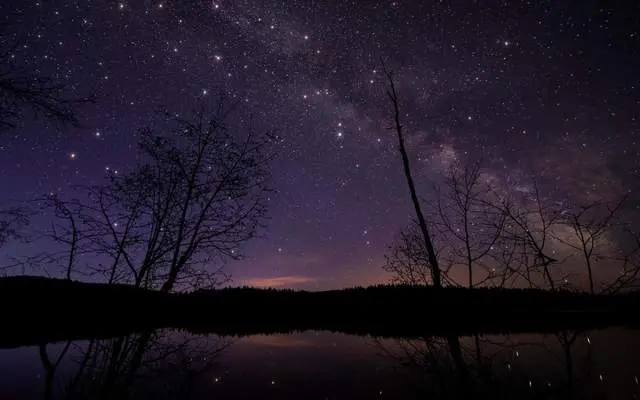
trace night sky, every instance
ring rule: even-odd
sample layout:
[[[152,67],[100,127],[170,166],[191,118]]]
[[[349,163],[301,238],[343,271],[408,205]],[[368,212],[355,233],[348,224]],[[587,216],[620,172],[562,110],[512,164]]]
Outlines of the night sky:
[[[266,1],[36,1],[8,0],[0,4],[0,17],[5,25],[2,41],[22,43],[12,54],[15,63],[64,82],[75,97],[96,94],[98,102],[80,108],[81,128],[55,129],[43,121],[24,122],[23,126],[5,133],[0,143],[1,205],[52,192],[72,196],[72,184],[100,182],[108,169],[125,171],[136,163],[137,129],[157,123],[159,106],[182,113],[223,92],[240,103],[240,113],[252,117],[258,131],[273,131],[283,138],[272,166],[276,192],[271,198],[270,221],[263,238],[245,246],[246,260],[228,265],[236,284],[269,284],[290,287],[333,288],[388,280],[381,268],[384,253],[397,231],[408,223],[413,213],[402,171],[379,63],[382,56],[395,71],[416,183],[428,202],[431,187],[451,160],[485,158],[488,173],[505,187],[525,191],[533,178],[545,179],[551,197],[563,200],[611,198],[630,192],[632,204],[639,204],[640,146],[640,7],[633,2],[559,1]]]

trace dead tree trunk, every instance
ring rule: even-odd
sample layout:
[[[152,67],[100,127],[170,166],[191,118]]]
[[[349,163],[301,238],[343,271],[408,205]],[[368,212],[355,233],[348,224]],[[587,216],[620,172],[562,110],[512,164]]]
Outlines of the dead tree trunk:
[[[434,287],[441,288],[442,286],[441,272],[424,216],[422,212],[420,204],[411,172],[408,155],[406,150],[400,117],[398,98],[393,78],[393,74],[389,71],[386,71],[388,82],[387,94],[392,104],[394,115],[394,122],[399,144],[399,149],[403,162],[404,172],[419,225],[424,240],[424,244],[427,251],[428,259],[430,265],[432,282]]]

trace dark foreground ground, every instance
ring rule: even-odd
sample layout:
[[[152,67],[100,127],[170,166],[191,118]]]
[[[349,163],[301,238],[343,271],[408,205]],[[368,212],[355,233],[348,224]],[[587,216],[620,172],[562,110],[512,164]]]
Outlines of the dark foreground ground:
[[[599,296],[570,292],[553,292],[537,290],[473,289],[448,288],[439,292],[427,287],[399,286],[379,286],[320,292],[236,288],[180,294],[166,294],[119,285],[92,284],[35,277],[0,278],[0,303],[2,307],[0,348],[4,348],[73,339],[108,337],[152,329],[167,328],[185,329],[193,332],[223,335],[243,335],[318,330],[384,337],[414,337],[460,335],[480,333],[551,332],[566,330],[594,329],[617,325],[635,327],[639,325],[634,316],[640,305],[640,293],[611,296]]]

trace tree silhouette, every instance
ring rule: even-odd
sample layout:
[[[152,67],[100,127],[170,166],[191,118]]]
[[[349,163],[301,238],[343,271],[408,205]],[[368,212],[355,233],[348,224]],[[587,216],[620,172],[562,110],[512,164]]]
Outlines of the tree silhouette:
[[[474,287],[485,284],[502,287],[527,285],[532,288],[546,287],[552,290],[568,287],[568,274],[562,252],[568,248],[581,253],[588,274],[589,292],[596,293],[593,265],[595,261],[609,260],[622,267],[622,272],[613,282],[603,283],[604,291],[611,292],[635,284],[640,274],[640,250],[638,236],[632,229],[627,229],[629,250],[608,249],[611,254],[603,255],[600,248],[608,235],[614,235],[614,221],[623,204],[622,200],[612,205],[596,202],[569,210],[543,196],[537,183],[533,182],[532,189],[521,193],[493,187],[484,177],[480,162],[465,164],[456,160],[448,169],[442,185],[434,187],[435,205],[429,208],[429,216],[433,229],[430,238],[438,244],[434,251],[445,282],[459,286],[461,281],[452,275],[462,267],[467,271],[466,287]],[[392,279],[398,283],[428,285],[431,262],[418,220],[401,231],[389,248],[383,269],[393,274]],[[566,231],[573,233],[567,237]]]
[[[527,399],[552,398],[582,398],[591,395],[606,397],[599,376],[591,376],[590,371],[597,365],[593,355],[593,347],[588,331],[563,330],[550,335],[525,336],[521,335],[504,335],[488,337],[482,342],[476,358],[470,357],[473,353],[470,337],[451,338],[428,336],[416,339],[399,339],[392,341],[374,340],[374,345],[379,349],[382,356],[391,360],[406,372],[407,384],[422,398],[488,398],[497,399],[518,397]],[[531,364],[522,359],[525,352],[536,354],[537,363]],[[544,360],[547,370],[539,371],[540,360]]]
[[[564,222],[570,227],[574,237],[568,240],[560,236],[558,239],[575,250],[579,251],[586,267],[590,292],[595,293],[596,289],[593,268],[593,263],[608,257],[600,251],[606,234],[611,233],[612,226],[617,213],[623,205],[625,198],[623,198],[612,205],[601,202],[595,202],[588,204],[578,206],[573,210],[567,212],[564,216]]]
[[[29,115],[42,117],[50,122],[65,126],[80,126],[80,121],[77,115],[77,107],[83,104],[94,102],[95,96],[80,97],[71,95],[67,86],[51,77],[46,76],[34,70],[19,66],[15,61],[15,52],[20,44],[17,40],[10,44],[7,40],[0,49],[0,133],[20,126],[22,121]],[[3,35],[7,24],[0,24],[0,36],[6,39],[9,35]]]
[[[140,132],[140,164],[128,173],[110,173],[105,184],[86,188],[89,201],[46,199],[68,228],[53,230],[49,237],[66,246],[69,253],[63,256],[68,277],[81,255],[93,263],[84,267],[102,275],[108,283],[129,283],[137,287],[154,288],[168,293],[181,284],[190,287],[211,286],[225,279],[222,268],[226,260],[241,258],[241,245],[254,237],[265,222],[269,188],[268,162],[272,154],[274,139],[271,135],[257,135],[250,129],[241,139],[229,129],[226,120],[231,110],[221,103],[212,114],[199,111],[187,118],[167,113],[163,114],[173,128],[166,134],[159,134],[146,128]],[[60,257],[54,257],[50,259],[60,264]]]
[[[437,242],[436,255],[445,281],[456,286],[462,285],[451,275],[460,266],[467,271],[467,287],[473,287],[488,282],[501,282],[499,278],[505,276],[505,271],[498,271],[496,267],[497,263],[494,255],[502,246],[506,214],[493,204],[498,200],[488,183],[481,181],[481,164],[478,162],[468,165],[457,162],[450,166],[445,177],[444,185],[433,187],[436,195],[435,206],[430,207],[431,219],[433,229],[431,237]],[[413,284],[427,284],[426,270],[430,263],[418,223],[414,222],[400,233],[390,248],[390,253],[385,258],[384,270],[393,273],[395,282]],[[474,282],[474,272],[477,279]]]
[[[438,288],[442,287],[442,281],[440,265],[433,245],[432,238],[430,233],[420,204],[412,175],[404,138],[403,127],[400,117],[399,99],[395,84],[393,72],[387,69],[383,63],[383,70],[387,79],[387,88],[386,93],[392,106],[394,126],[398,140],[398,147],[403,163],[403,169],[418,223],[424,244],[431,274],[431,282],[434,287]]]
[[[230,345],[230,341],[216,340],[211,337],[199,338],[175,332],[149,331],[106,339],[93,339],[84,343],[67,342],[62,350],[52,361],[46,344],[41,344],[38,349],[45,374],[44,385],[44,398],[88,398],[111,399],[136,398],[191,398],[191,385],[204,374],[213,372],[219,355]],[[55,374],[63,363],[71,372],[66,374]],[[69,351],[72,344],[74,352]]]
[[[29,222],[28,213],[23,208],[13,207],[15,208],[0,209],[0,247],[10,240],[22,237],[20,230],[20,228]]]
[[[640,281],[640,232],[628,226],[624,230],[625,240],[628,244],[615,259],[620,265],[620,272],[614,281],[606,283],[602,289],[602,293],[614,294],[623,290],[638,289]]]
[[[504,214],[506,218],[503,231],[503,237],[509,242],[518,243],[524,270],[521,274],[532,288],[537,286],[535,276],[541,269],[542,278],[551,290],[557,289],[559,282],[563,282],[564,276],[557,278],[552,275],[552,266],[558,265],[559,261],[554,255],[552,247],[553,235],[553,230],[561,220],[561,210],[545,201],[540,192],[538,183],[533,183],[533,194],[517,200],[513,198],[506,198],[491,205],[498,211]]]
[[[83,104],[95,102],[95,96],[81,97],[69,95],[67,86],[50,77],[44,76],[36,71],[20,67],[15,62],[14,58],[15,50],[20,46],[16,40],[11,46],[5,33],[6,24],[0,23],[0,36],[3,40],[0,50],[0,136],[5,132],[19,127],[24,119],[29,115],[42,117],[52,123],[64,126],[80,126],[80,121],[77,115],[77,107]],[[0,209],[0,245],[18,235],[17,227],[26,224],[28,220],[28,212],[23,208]]]
[[[428,285],[430,281],[431,272],[429,260],[424,245],[424,240],[421,231],[417,222],[413,221],[409,226],[400,232],[389,247],[389,254],[385,254],[385,262],[383,269],[392,274],[392,278],[395,283],[415,285]]]
[[[470,288],[484,283],[492,279],[497,275],[496,270],[491,264],[493,260],[490,253],[500,246],[500,242],[506,219],[505,214],[489,206],[488,202],[493,200],[493,190],[489,185],[481,181],[481,162],[476,162],[466,165],[456,161],[449,169],[443,189],[436,189],[437,197],[437,224],[441,229],[440,238],[447,247],[447,271],[453,267],[462,265],[467,271],[468,280],[466,285]],[[474,282],[474,272],[480,270],[483,275]]]

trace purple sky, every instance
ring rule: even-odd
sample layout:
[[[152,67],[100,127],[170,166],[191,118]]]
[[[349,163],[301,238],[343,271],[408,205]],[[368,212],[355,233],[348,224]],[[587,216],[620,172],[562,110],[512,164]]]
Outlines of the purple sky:
[[[97,94],[98,102],[80,109],[83,128],[56,130],[37,120],[7,133],[0,143],[1,205],[53,191],[72,197],[71,184],[101,181],[107,168],[125,170],[135,164],[136,129],[155,123],[158,106],[181,112],[222,91],[241,102],[244,115],[253,115],[258,129],[274,131],[285,139],[273,166],[275,193],[272,197],[269,226],[264,237],[245,246],[246,260],[228,265],[235,282],[309,288],[333,288],[381,281],[388,278],[380,268],[383,254],[396,233],[410,220],[412,211],[403,176],[378,65],[381,56],[396,68],[416,182],[427,200],[431,186],[451,159],[485,158],[488,172],[513,189],[527,187],[532,176],[545,178],[556,190],[549,195],[562,199],[609,198],[629,191],[636,204],[640,163],[639,7],[623,9],[605,2],[517,2],[485,1],[474,5],[467,1],[159,1],[7,1],[0,6],[5,38],[25,44],[14,52],[16,62],[63,81],[79,96]]]

